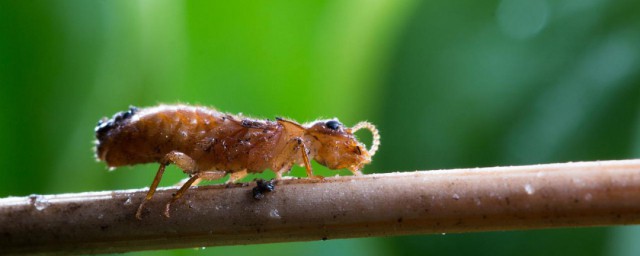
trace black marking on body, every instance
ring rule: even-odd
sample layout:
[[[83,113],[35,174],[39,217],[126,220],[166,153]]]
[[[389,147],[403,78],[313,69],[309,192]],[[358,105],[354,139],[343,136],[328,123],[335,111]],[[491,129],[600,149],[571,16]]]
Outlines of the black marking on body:
[[[248,119],[244,119],[241,121],[241,125],[246,128],[262,128],[262,129],[266,128],[266,124],[262,122],[252,120]]]
[[[116,113],[112,118],[107,120],[106,118],[101,119],[98,123],[95,129],[97,139],[100,140],[106,136],[109,132],[115,128],[120,126],[128,120],[140,110],[136,106],[130,106],[129,110]]]

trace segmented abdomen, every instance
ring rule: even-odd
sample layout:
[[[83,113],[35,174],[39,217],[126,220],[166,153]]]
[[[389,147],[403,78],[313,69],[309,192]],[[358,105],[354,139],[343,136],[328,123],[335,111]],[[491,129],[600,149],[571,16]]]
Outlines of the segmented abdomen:
[[[264,122],[246,119],[241,120],[233,116],[217,112],[208,108],[177,105],[179,106],[161,106],[139,110],[134,109],[116,114],[112,119],[102,123],[96,128],[96,134],[98,141],[96,153],[99,159],[106,161],[108,165],[113,167],[141,163],[158,162],[168,153],[172,151],[180,151],[195,160],[200,171],[209,170],[237,171],[245,169],[256,172],[269,168],[269,159],[271,154],[263,155],[274,147],[279,135],[279,130],[275,122]]]

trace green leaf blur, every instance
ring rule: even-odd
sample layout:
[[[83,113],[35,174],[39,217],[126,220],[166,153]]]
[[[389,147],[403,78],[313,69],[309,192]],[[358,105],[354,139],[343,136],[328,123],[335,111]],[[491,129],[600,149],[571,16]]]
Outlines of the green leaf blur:
[[[383,143],[372,164],[363,169],[365,173],[526,164],[590,160],[638,158],[640,147],[640,2],[591,0],[411,1],[248,1],[88,0],[44,1],[0,0],[0,165],[0,197],[148,187],[158,166],[153,164],[121,168],[111,172],[93,158],[93,128],[99,119],[131,106],[148,106],[160,103],[185,103],[212,106],[227,112],[266,118],[285,116],[302,122],[335,116],[348,126],[365,119],[379,125]],[[237,255],[241,254],[314,255],[542,255],[640,255],[639,227],[612,227],[530,231],[500,232],[338,240],[132,253],[139,255]],[[170,167],[161,184],[167,186],[183,178],[182,172]],[[314,168],[323,175],[349,174],[345,171],[335,172],[314,164]],[[361,135],[368,144],[370,135]],[[296,168],[294,174],[305,173]]]

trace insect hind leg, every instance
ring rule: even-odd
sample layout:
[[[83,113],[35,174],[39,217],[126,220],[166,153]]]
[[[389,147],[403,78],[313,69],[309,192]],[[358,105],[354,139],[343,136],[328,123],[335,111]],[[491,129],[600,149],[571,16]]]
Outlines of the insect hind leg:
[[[234,183],[237,181],[247,176],[248,174],[246,169],[243,169],[243,170],[235,172],[231,172],[230,175],[229,180],[225,183],[230,184]]]
[[[138,220],[142,220],[142,211],[146,203],[151,200],[155,192],[164,172],[166,166],[172,163],[176,165],[186,173],[191,174],[197,172],[197,167],[196,163],[192,158],[181,152],[176,151],[172,151],[163,157],[160,162],[160,166],[156,175],[152,183],[146,196],[143,201],[140,205],[135,215]],[[191,181],[190,185],[196,182],[200,182],[195,179],[192,182],[190,178],[187,182]]]
[[[143,219],[142,218],[142,210],[147,202],[150,201],[154,194],[164,172],[165,168],[167,164],[161,164],[153,181],[146,196],[141,204],[140,204],[135,216],[139,220]]]
[[[172,163],[179,167],[184,172],[188,174],[193,174],[198,171],[197,170],[197,166],[196,162],[192,158],[185,154],[181,152],[175,151],[173,151],[169,153],[163,158],[162,162],[167,164]]]
[[[194,186],[202,180],[212,180],[221,178],[225,176],[227,172],[221,171],[208,171],[210,172],[205,172],[193,174],[182,186],[173,196],[171,200],[165,205],[165,210],[164,214],[168,219],[170,216],[170,205],[183,196],[186,191],[192,186]]]

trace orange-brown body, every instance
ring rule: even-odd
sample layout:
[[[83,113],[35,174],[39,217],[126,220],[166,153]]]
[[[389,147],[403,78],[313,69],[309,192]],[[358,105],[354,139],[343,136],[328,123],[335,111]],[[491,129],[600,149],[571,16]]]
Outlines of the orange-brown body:
[[[231,115],[223,114],[201,107],[174,106],[158,108],[143,109],[133,115],[130,119],[122,121],[117,131],[111,131],[101,138],[98,135],[97,157],[112,167],[153,162],[159,162],[169,153],[173,151],[182,152],[194,160],[197,165],[197,170],[184,170],[190,173],[212,170],[218,170],[228,172],[234,172],[246,169],[250,172],[260,172],[266,169],[280,170],[295,159],[283,159],[277,151],[282,150],[289,144],[283,127],[276,122],[268,121],[260,122],[247,119],[241,120]]]
[[[226,173],[232,173],[232,181],[248,173],[255,173],[270,169],[276,172],[278,178],[295,164],[306,166],[308,176],[313,177],[309,159],[313,159],[331,169],[346,168],[357,174],[364,164],[369,163],[379,144],[379,136],[374,126],[364,121],[353,128],[346,128],[336,120],[323,120],[303,125],[284,119],[262,121],[225,114],[208,108],[184,105],[162,105],[143,109],[132,108],[128,111],[118,113],[110,120],[102,119],[96,128],[97,143],[96,148],[97,158],[106,162],[108,166],[113,167],[143,163],[157,162],[162,164],[146,199],[140,207],[136,216],[140,218],[142,207],[151,197],[167,164],[174,163],[191,177],[171,201],[179,198],[189,186],[203,179],[214,179],[223,177]],[[361,128],[368,128],[374,135],[374,142],[371,149],[367,150],[362,143],[358,142],[352,132]],[[164,214],[168,216],[169,203]]]

